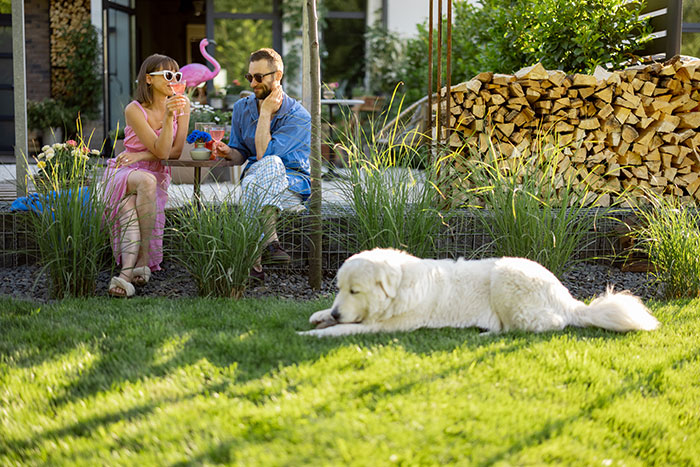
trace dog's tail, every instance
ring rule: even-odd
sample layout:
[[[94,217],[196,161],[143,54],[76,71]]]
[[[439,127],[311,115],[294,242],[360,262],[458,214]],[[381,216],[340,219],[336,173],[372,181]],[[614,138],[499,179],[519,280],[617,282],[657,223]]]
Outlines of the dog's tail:
[[[615,331],[622,332],[641,330],[649,331],[657,328],[659,324],[639,298],[628,293],[615,293],[610,286],[604,295],[594,300],[588,305],[581,304],[575,311],[578,326],[593,326]]]

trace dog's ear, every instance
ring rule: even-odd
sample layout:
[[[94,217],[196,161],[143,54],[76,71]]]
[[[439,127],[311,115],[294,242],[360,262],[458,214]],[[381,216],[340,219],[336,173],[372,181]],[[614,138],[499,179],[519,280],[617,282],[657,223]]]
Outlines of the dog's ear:
[[[377,284],[381,287],[386,295],[390,298],[395,298],[398,292],[402,276],[402,271],[400,266],[387,261],[375,263]]]

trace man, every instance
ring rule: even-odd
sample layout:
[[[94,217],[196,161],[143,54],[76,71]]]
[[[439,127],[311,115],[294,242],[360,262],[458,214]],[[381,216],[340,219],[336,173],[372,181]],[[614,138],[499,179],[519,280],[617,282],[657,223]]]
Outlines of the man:
[[[309,114],[300,103],[284,93],[281,84],[284,68],[280,55],[274,49],[264,48],[250,54],[247,77],[254,94],[236,102],[233,108],[229,145],[219,142],[214,144],[213,151],[216,156],[231,159],[238,165],[248,162],[243,174],[241,203],[245,206],[262,206],[266,221],[265,237],[266,253],[271,262],[288,262],[291,258],[282,248],[278,240],[276,226],[279,210],[299,208],[310,194],[310,140],[311,120]],[[259,259],[251,272],[251,277],[264,281],[262,264]]]

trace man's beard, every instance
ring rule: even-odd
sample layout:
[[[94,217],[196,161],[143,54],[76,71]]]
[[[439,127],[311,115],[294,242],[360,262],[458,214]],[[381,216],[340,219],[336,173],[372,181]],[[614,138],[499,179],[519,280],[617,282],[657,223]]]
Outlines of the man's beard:
[[[272,90],[266,87],[265,87],[263,88],[258,88],[260,89],[260,93],[259,96],[256,92],[256,98],[260,100],[264,100],[266,97],[270,95],[271,91]]]

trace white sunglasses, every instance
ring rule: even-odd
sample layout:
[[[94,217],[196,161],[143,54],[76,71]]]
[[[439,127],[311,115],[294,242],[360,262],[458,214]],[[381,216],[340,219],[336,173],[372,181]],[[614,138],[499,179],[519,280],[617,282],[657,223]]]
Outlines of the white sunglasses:
[[[179,72],[174,72],[170,70],[164,70],[160,71],[148,73],[150,75],[162,75],[166,81],[172,81],[174,77],[176,83],[177,82],[181,81],[182,77],[182,73],[178,71]]]

